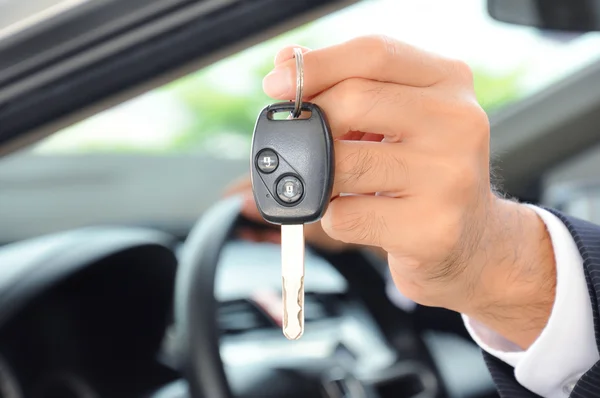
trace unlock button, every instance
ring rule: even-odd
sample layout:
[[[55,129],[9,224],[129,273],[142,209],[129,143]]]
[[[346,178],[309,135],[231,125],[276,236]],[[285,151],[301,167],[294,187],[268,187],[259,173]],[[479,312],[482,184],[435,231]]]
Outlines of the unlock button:
[[[285,176],[278,181],[276,189],[279,199],[286,203],[291,204],[295,203],[301,199],[303,192],[303,186],[301,181],[297,177],[293,176]]]

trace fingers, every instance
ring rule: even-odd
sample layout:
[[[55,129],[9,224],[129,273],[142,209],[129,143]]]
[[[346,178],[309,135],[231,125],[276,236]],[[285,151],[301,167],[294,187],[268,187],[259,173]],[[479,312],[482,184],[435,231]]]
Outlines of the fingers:
[[[406,151],[402,145],[391,143],[383,143],[363,141],[336,141],[335,146],[335,154],[336,164],[333,191],[334,197],[342,193],[368,194],[378,192],[393,192],[400,196],[406,191],[409,185],[409,170],[414,173],[415,167],[419,162],[416,154]],[[413,169],[408,169],[410,164]]]
[[[330,203],[328,209],[321,222],[324,231],[332,238],[343,242],[361,245],[376,246],[385,248],[392,243],[390,231],[398,212],[398,201],[403,199],[374,196],[346,196],[337,198]]]
[[[369,36],[358,38],[341,44],[317,50],[307,52],[304,57],[304,96],[311,97],[344,80],[356,77],[417,87],[428,87],[444,79],[454,68],[453,61],[447,60],[439,56],[384,36]],[[293,99],[295,94],[295,62],[292,58],[280,63],[263,81],[263,89],[269,96],[279,99]]]
[[[461,233],[452,233],[459,224],[461,213],[449,211],[440,212],[438,203],[422,197],[396,198],[381,196],[363,196],[340,196],[331,202],[321,222],[324,231],[333,239],[351,244],[381,247],[389,253],[394,254],[418,251],[427,255],[435,252],[442,248],[451,248],[459,237]],[[436,242],[436,246],[431,246],[431,242]]]
[[[409,134],[419,132],[419,126],[423,126],[423,118],[427,116],[424,111],[430,102],[435,100],[431,94],[424,95],[423,89],[387,83],[383,83],[360,78],[352,78],[343,81],[310,100],[323,108],[327,116],[330,127],[335,138],[344,137],[350,132],[376,133],[380,138],[382,134],[387,137],[388,141],[400,141]],[[369,134],[367,140],[382,140],[372,138],[374,134]]]

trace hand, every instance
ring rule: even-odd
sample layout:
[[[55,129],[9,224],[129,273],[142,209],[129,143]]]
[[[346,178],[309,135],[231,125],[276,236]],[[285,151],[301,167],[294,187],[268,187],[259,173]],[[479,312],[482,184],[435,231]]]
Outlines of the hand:
[[[527,346],[533,342],[547,321],[554,298],[554,262],[552,248],[543,223],[534,212],[524,206],[498,198],[491,189],[489,163],[490,130],[487,116],[478,103],[474,92],[472,72],[465,63],[435,55],[383,36],[368,36],[320,50],[304,50],[304,98],[321,106],[327,114],[335,140],[336,169],[333,198],[322,221],[323,229],[332,239],[350,244],[376,246],[386,251],[394,281],[402,293],[420,304],[443,307],[464,313],[486,324],[521,346]],[[282,50],[275,59],[275,69],[264,78],[263,87],[268,95],[281,100],[293,100],[295,93],[295,64],[291,46]],[[339,196],[340,192],[359,195]]]

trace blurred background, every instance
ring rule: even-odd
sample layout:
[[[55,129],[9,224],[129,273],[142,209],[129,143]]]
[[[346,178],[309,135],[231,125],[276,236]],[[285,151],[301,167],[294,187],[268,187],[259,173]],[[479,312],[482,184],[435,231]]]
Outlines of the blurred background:
[[[230,182],[248,173],[250,146],[255,119],[261,108],[273,101],[262,93],[262,78],[273,68],[273,59],[279,48],[293,43],[316,49],[367,34],[385,34],[423,48],[465,61],[473,68],[477,97],[492,121],[492,148],[497,159],[503,157],[502,144],[512,140],[514,147],[536,134],[546,137],[554,130],[563,134],[554,139],[554,147],[570,143],[573,121],[561,113],[569,104],[588,112],[582,87],[597,92],[595,106],[600,102],[600,93],[590,81],[600,66],[600,33],[577,34],[549,32],[497,22],[488,16],[485,0],[366,0],[266,41],[79,122],[22,151],[0,159],[0,245],[45,234],[93,225],[149,226],[184,239],[192,224],[219,199]],[[600,146],[596,145],[546,168],[534,170],[537,193],[531,196],[574,215],[600,223]],[[263,285],[276,290],[280,288],[279,246],[237,242],[223,253],[218,298],[225,301],[247,296]],[[442,335],[427,340],[433,353],[437,353],[438,365],[458,392],[468,383],[490,383],[478,350],[464,340]],[[36,1],[0,0],[0,31],[33,12],[55,9],[92,0],[40,0]],[[322,292],[345,292],[345,281],[316,254],[307,256],[307,290]],[[254,362],[264,350],[263,340],[244,347],[237,345],[225,346],[222,354],[230,362]],[[515,152],[511,156],[524,176],[529,173],[528,163],[554,150],[550,144]],[[459,318],[433,312],[420,321],[427,326],[429,322],[465,331]],[[364,339],[361,323],[352,319],[347,332]],[[407,305],[393,288],[389,295],[399,306]],[[274,354],[289,353],[289,346],[280,346]],[[2,12],[9,2],[18,13]],[[552,99],[541,106],[527,107],[541,100]],[[245,319],[236,311],[228,320]],[[597,116],[586,119],[591,126],[597,124]],[[532,120],[546,122],[532,129]],[[377,357],[369,346],[366,357]],[[297,346],[299,351],[309,352],[304,346]],[[565,95],[564,87],[574,89]],[[335,339],[340,332],[332,328]],[[498,168],[507,168],[506,160]],[[383,362],[389,360],[383,350]]]
[[[12,227],[0,240],[9,241],[58,230],[99,223],[144,221],[159,226],[185,224],[217,199],[229,181],[247,172],[247,161],[255,118],[261,108],[271,101],[262,91],[262,79],[273,66],[273,57],[281,46],[293,43],[318,48],[370,33],[386,34],[430,50],[465,60],[474,70],[476,91],[480,102],[491,118],[568,78],[600,60],[600,34],[543,33],[532,28],[496,22],[488,16],[484,0],[453,1],[439,0],[402,1],[392,0],[366,0],[248,49],[67,128],[20,154],[3,160],[0,172],[4,189],[0,194],[0,215]],[[600,212],[594,182],[572,184],[573,175],[580,175],[582,170],[597,169],[600,156],[592,155],[592,160],[580,161],[564,170],[548,171],[545,201],[581,217],[595,219]],[[217,173],[201,173],[196,170],[210,168],[216,161],[220,166]],[[43,196],[28,195],[24,197],[23,185],[28,191],[39,190]],[[178,209],[165,209],[162,203],[179,203]],[[0,15],[0,26],[10,23],[10,18]],[[191,180],[203,189],[192,191]],[[155,189],[159,180],[164,189]]]
[[[256,46],[74,126],[50,138],[34,149],[39,154],[117,152],[154,154],[215,152],[234,158],[247,158],[249,151],[250,140],[256,115],[270,101],[261,90],[262,78],[273,68],[273,57],[281,46],[293,43],[315,48],[327,46],[362,35],[374,33],[385,34],[430,50],[467,61],[474,70],[477,94],[481,104],[490,113],[522,99],[587,65],[600,59],[600,34],[588,34],[583,36],[559,35],[543,35],[530,28],[513,26],[494,21],[487,14],[484,0],[453,2],[441,0],[404,1],[390,0],[367,0]]]

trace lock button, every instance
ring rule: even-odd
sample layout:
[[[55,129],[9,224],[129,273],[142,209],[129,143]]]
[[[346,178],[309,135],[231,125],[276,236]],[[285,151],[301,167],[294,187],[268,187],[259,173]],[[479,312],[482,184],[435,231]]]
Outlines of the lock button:
[[[303,195],[304,189],[302,182],[296,177],[291,175],[287,175],[280,179],[277,184],[276,189],[277,194],[280,200],[288,204],[292,204],[298,202]]]

